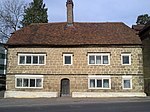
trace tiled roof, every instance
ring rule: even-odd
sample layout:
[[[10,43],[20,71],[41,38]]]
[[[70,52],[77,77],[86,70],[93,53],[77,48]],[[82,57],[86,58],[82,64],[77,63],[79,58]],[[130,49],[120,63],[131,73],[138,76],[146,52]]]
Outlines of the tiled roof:
[[[65,22],[61,23],[49,23],[33,24],[14,32],[7,43],[9,45],[56,45],[103,45],[127,45],[125,44],[130,45],[141,44],[141,42],[140,38],[136,35],[135,31],[127,26],[123,23],[79,23],[75,22],[73,26],[67,26],[67,23]]]

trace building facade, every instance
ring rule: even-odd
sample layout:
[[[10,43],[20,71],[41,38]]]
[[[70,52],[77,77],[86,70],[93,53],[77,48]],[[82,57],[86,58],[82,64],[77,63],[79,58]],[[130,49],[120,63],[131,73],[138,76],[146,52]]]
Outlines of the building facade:
[[[20,30],[15,32],[10,38],[7,43],[8,47],[8,52],[7,83],[7,89],[5,93],[5,97],[15,97],[19,98],[26,97],[58,97],[62,96],[83,97],[132,97],[136,96],[145,97],[144,89],[143,68],[142,48],[142,44],[140,40],[134,31],[123,23],[80,23],[74,22],[73,17],[73,4],[72,0],[67,0],[66,7],[67,5],[67,22],[57,23],[35,24],[30,25]]]
[[[147,95],[150,95],[150,48],[149,50],[150,46],[150,23],[149,21],[141,31],[140,31],[139,35],[142,41],[143,47],[143,58],[144,62],[143,60],[144,73],[144,77],[145,81],[144,80],[145,84],[145,93],[146,91]]]
[[[0,90],[4,90],[5,89],[5,85],[6,73],[6,61],[7,53],[6,49],[5,49],[3,44],[0,44]]]

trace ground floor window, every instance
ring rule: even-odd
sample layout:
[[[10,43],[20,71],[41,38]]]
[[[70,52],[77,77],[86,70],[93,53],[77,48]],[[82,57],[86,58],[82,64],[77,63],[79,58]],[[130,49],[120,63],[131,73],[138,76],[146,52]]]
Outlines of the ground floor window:
[[[89,79],[89,83],[88,86],[89,84],[89,89],[111,89],[111,81],[110,76],[92,76],[92,75],[88,77]]]
[[[122,76],[122,85],[123,89],[132,89],[132,76]]]
[[[31,75],[16,75],[15,78],[15,84],[16,88],[43,88],[43,76],[41,75],[33,75],[35,76]]]

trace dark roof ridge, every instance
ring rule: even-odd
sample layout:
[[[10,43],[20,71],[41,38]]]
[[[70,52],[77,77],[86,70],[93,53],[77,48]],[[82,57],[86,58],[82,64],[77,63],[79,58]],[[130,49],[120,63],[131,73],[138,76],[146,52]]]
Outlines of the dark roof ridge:
[[[87,23],[92,24],[92,23],[95,24],[125,24],[122,22],[75,22],[73,23],[78,23],[89,24]]]
[[[76,23],[79,24],[125,24],[122,22],[74,22],[75,25]],[[28,26],[35,25],[39,25],[52,24],[65,24],[66,23],[67,25],[67,22],[51,22],[47,23],[33,23]]]

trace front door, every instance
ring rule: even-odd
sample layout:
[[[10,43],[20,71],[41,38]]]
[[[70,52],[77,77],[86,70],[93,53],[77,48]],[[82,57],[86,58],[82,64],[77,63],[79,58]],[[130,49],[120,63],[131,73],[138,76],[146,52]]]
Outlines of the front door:
[[[70,83],[69,79],[62,79],[61,82],[61,87],[60,96],[69,96],[70,94]]]

